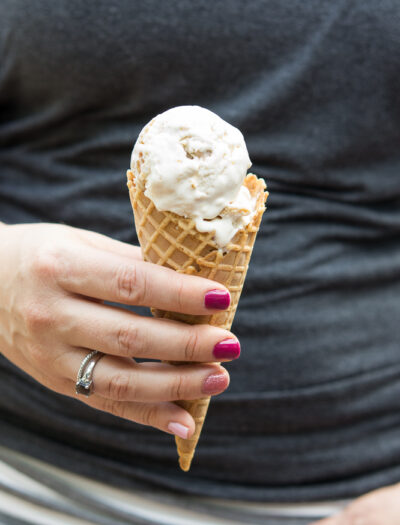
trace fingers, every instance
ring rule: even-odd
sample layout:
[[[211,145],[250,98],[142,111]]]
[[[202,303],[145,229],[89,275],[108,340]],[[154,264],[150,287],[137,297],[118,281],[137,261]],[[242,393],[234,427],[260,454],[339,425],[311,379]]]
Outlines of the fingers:
[[[226,370],[216,365],[187,365],[175,366],[163,363],[135,363],[129,360],[129,365],[121,358],[106,356],[99,362],[100,366],[96,367],[93,377],[96,391],[99,395],[116,400],[131,400],[143,402],[186,400],[196,399],[207,396],[219,394],[229,386],[229,376]],[[121,366],[123,361],[125,366]]]
[[[90,406],[97,409],[108,412],[114,415],[140,424],[147,425],[157,428],[165,432],[176,435],[184,439],[191,437],[195,429],[195,424],[191,415],[186,411],[174,403],[167,402],[161,403],[149,403],[123,402],[101,397],[97,395],[94,395],[83,401]]]
[[[70,298],[64,302],[63,321],[61,329],[63,333],[63,342],[73,346],[98,350],[105,353],[125,357],[147,358],[174,361],[208,362],[215,361],[226,361],[238,358],[240,354],[240,344],[230,331],[207,325],[190,325],[170,320],[149,318],[136,315],[121,308],[95,304],[86,301]]]
[[[96,232],[77,228],[73,228],[74,233],[86,243],[97,249],[104,250],[117,255],[135,259],[142,260],[141,250],[140,247],[128,244],[109,237]]]
[[[93,374],[94,392],[99,396],[118,401],[152,402],[196,399],[218,394],[225,390],[229,384],[229,376],[226,370],[218,365],[187,365],[175,366],[164,363],[147,362],[143,363],[136,363],[132,360],[106,355],[96,364]],[[56,363],[58,373],[75,381],[78,370],[83,359],[88,353],[83,349],[77,349],[71,354],[62,353]]]
[[[76,376],[82,359],[87,354],[85,350],[80,350],[61,346],[50,349],[40,345],[31,345],[26,351],[28,355],[18,352],[19,357],[15,364],[46,387],[61,394],[76,398],[75,389]],[[185,439],[193,435],[195,424],[190,414],[182,408],[172,402],[150,403],[145,403],[115,400],[95,394],[87,398],[79,395],[78,399],[93,407],[110,413],[116,416],[131,420],[140,424],[149,425],[166,432],[174,434]],[[64,377],[66,372],[70,374],[69,378]],[[123,361],[120,367],[124,367]]]
[[[230,302],[230,295],[226,288],[220,284],[200,277],[184,275],[168,268],[88,247],[88,248],[77,253],[69,252],[68,260],[60,264],[61,270],[57,271],[57,281],[67,291],[99,299],[125,304],[148,306],[171,311],[197,315],[209,314],[228,307]]]

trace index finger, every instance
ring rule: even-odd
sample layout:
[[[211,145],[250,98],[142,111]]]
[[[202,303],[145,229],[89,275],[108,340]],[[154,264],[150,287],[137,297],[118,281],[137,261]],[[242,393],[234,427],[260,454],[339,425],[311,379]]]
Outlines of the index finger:
[[[57,276],[57,281],[65,290],[82,295],[98,299],[131,305],[146,306],[182,313],[197,315],[204,315],[227,309],[230,304],[230,295],[228,290],[220,283],[200,277],[181,274],[173,270],[151,263],[129,258],[88,247],[81,254],[69,254],[68,259],[63,261],[62,270]]]

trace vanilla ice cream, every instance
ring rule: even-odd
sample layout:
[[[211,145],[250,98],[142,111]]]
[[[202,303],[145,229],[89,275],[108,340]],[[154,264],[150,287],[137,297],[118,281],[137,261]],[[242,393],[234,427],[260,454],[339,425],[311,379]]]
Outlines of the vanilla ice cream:
[[[242,185],[248,169],[251,164],[243,136],[240,131],[209,110],[196,106],[179,106],[171,109],[155,117],[142,130],[132,152],[131,167],[136,183],[160,211],[169,211],[194,220],[197,230],[201,232],[214,232],[216,244],[221,248],[227,245],[238,230],[244,228],[251,220],[255,212],[256,203],[246,187]]]

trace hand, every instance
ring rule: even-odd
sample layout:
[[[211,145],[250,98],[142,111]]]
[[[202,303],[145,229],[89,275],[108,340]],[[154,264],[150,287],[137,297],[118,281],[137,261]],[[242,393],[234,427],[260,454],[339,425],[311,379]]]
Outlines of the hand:
[[[392,486],[380,489],[367,494],[357,499],[348,506],[344,511],[337,515],[327,519],[313,523],[312,525],[400,525],[400,483]]]
[[[213,349],[216,344],[227,339],[235,344],[238,340],[228,331],[207,325],[189,325],[169,320],[142,317],[124,309],[103,304],[104,300],[123,304],[142,305],[191,314],[212,314],[219,310],[205,307],[205,293],[216,289],[228,293],[221,284],[198,277],[182,275],[172,270],[142,261],[140,249],[96,233],[56,224],[0,226],[0,245],[2,249],[0,272],[0,351],[12,362],[48,388],[68,396],[75,396],[75,381],[81,361],[93,348],[106,354],[96,365],[93,376],[94,394],[88,398],[79,396],[80,400],[93,407],[136,422],[153,426],[167,432],[190,438],[194,430],[194,421],[188,413],[171,401],[182,399],[193,399],[222,392],[229,384],[228,372],[217,364],[192,364],[176,366],[158,362],[135,363],[133,357],[163,360],[210,362],[223,360],[220,355],[214,356]]]

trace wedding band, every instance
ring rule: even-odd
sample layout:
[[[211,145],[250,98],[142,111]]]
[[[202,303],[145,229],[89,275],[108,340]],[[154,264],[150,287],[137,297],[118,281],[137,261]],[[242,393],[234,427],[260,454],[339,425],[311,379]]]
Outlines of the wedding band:
[[[92,393],[93,389],[93,381],[92,377],[94,368],[97,363],[105,354],[95,350],[90,352],[83,360],[79,369],[77,377],[76,386],[76,391],[75,389],[77,395],[83,395],[88,398]]]

